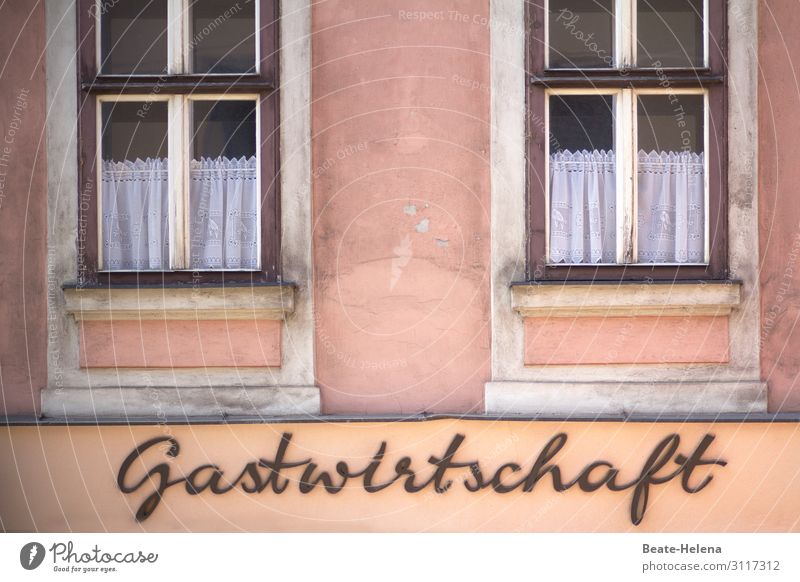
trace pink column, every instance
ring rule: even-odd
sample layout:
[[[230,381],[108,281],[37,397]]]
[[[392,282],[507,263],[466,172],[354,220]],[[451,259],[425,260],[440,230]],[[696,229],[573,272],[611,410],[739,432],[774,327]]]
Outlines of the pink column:
[[[800,142],[800,89],[797,78],[800,55],[800,38],[795,32],[800,26],[800,15],[796,1],[776,0],[768,3],[759,2],[759,96],[759,200],[761,312],[761,360],[762,378],[769,382],[769,406],[772,411],[800,411],[800,385],[797,380],[800,369],[800,221],[800,204],[797,187],[800,182],[800,165],[797,161]]]
[[[388,1],[358,2],[341,0],[313,5],[313,240],[316,325],[316,371],[325,413],[363,413],[440,411],[457,412],[483,410],[483,386],[490,374],[490,214],[490,125],[488,0],[429,2]]]

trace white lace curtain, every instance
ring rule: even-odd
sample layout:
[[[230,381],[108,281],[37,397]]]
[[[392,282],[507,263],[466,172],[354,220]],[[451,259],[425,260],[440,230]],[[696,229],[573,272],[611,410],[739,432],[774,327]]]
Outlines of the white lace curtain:
[[[550,219],[550,258],[551,262],[576,263],[614,263],[616,258],[615,232],[616,224],[616,199],[615,156],[613,151],[584,151],[572,153],[567,150],[550,155],[551,214]]]
[[[190,167],[190,237],[192,269],[258,269],[258,202],[256,157],[229,160],[224,158],[193,160]],[[104,161],[102,165],[103,252],[104,268],[111,270],[169,270],[169,194],[168,159],[148,159],[122,162]]]
[[[102,228],[104,268],[110,270],[159,270],[169,268],[169,239],[168,228],[169,194],[168,159],[148,159],[122,162],[102,161]]]
[[[638,163],[638,261],[642,263],[655,262],[663,263],[704,262],[704,167],[702,154],[687,152],[640,152]],[[551,210],[550,223],[550,261],[566,263],[614,263],[616,258],[615,230],[616,224],[616,188],[614,152],[583,151],[573,153],[566,151],[552,154],[550,159]]]
[[[204,158],[190,163],[190,202],[191,222],[190,237],[192,269],[258,269],[258,197],[256,157],[231,159],[222,157],[214,159]]]
[[[704,232],[705,228],[704,209],[705,199],[703,155],[690,152],[654,152],[646,153],[640,150],[638,162],[638,250],[639,262],[678,263],[702,263],[705,259]]]

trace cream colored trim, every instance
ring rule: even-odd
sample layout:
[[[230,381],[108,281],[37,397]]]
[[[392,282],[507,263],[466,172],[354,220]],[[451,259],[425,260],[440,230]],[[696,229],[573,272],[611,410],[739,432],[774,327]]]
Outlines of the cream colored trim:
[[[512,308],[524,317],[581,316],[617,316],[647,315],[668,316],[699,315],[726,315],[741,303],[741,285],[735,281],[728,284],[705,283],[687,284],[605,283],[583,284],[516,284],[511,287]]]
[[[647,414],[716,414],[766,411],[767,403],[766,384],[761,382],[604,382],[578,383],[552,382],[491,382],[486,384],[486,408],[494,414],[614,415]]]
[[[79,368],[80,330],[77,320],[67,312],[67,297],[61,288],[77,281],[78,246],[84,243],[85,225],[78,225],[78,206],[86,201],[97,184],[78,184],[76,112],[79,108],[76,63],[76,4],[74,0],[46,0],[47,54],[48,259],[47,264],[48,344],[48,386],[41,397],[44,416],[63,416],[66,405],[72,415],[81,412],[89,416],[123,416],[136,409],[146,416],[160,416],[165,408],[161,401],[179,402],[191,400],[192,406],[183,411],[194,416],[215,415],[219,410],[217,389],[233,396],[256,393],[263,399],[297,389],[315,391],[313,298],[311,291],[311,116],[311,0],[281,0],[280,36],[281,40],[280,65],[281,229],[281,270],[284,280],[295,284],[288,300],[278,300],[262,287],[246,289],[263,314],[283,318],[281,346],[282,360],[280,368],[84,369]],[[225,318],[244,316],[246,303],[229,305],[231,288],[226,286],[226,300],[215,299],[209,304],[198,304],[204,318],[224,315],[213,307],[223,305]],[[272,400],[279,408],[254,407],[250,413],[297,414],[299,409],[280,397]],[[305,409],[308,413],[319,414],[319,396]],[[164,317],[163,303],[156,305],[156,312],[142,315]],[[179,306],[193,320],[200,314],[187,313],[192,307]],[[199,287],[192,290],[198,297],[206,291]],[[254,318],[253,304],[245,317]],[[113,395],[122,390],[124,399]],[[193,387],[210,387],[203,392]],[[163,391],[174,391],[174,398]]]
[[[298,386],[294,387],[272,386],[245,387],[237,386],[187,386],[175,387],[163,386],[142,388],[121,386],[123,387],[97,387],[58,390],[48,389],[42,392],[43,406],[48,412],[47,416],[54,418],[142,418],[163,422],[171,418],[193,417],[238,416],[268,417],[281,416],[306,416],[318,414],[320,409],[320,396],[318,388],[311,386]]]
[[[647,394],[637,389],[642,382],[655,383],[664,399],[664,412],[686,408],[685,404],[695,399],[692,391],[679,388],[687,384],[694,387],[708,384],[743,396],[732,401],[737,410],[766,410],[766,387],[760,383],[759,350],[759,324],[757,179],[757,3],[752,0],[728,0],[728,223],[728,262],[731,278],[740,282],[740,301],[730,312],[730,360],[727,364],[647,365],[524,366],[524,320],[515,310],[512,283],[526,279],[526,226],[525,139],[526,115],[525,93],[528,77],[525,67],[524,0],[492,0],[491,5],[491,183],[492,250],[491,259],[492,295],[492,380],[486,387],[486,412],[499,412],[495,394],[519,383],[533,385],[559,383],[558,404],[566,411],[580,404],[586,394],[568,387],[615,384],[629,406]],[[530,395],[530,406],[517,399],[518,409],[536,412],[541,400]],[[532,125],[542,131],[545,121],[533,118]],[[531,278],[541,279],[541,274],[533,273]],[[604,293],[599,285],[590,288]],[[602,389],[598,394],[611,398]]]
[[[65,289],[66,311],[78,321],[93,320],[145,320],[149,319],[168,320],[247,319],[283,319],[294,311],[294,286],[288,285],[271,286],[194,288],[134,288],[102,289],[71,288]]]

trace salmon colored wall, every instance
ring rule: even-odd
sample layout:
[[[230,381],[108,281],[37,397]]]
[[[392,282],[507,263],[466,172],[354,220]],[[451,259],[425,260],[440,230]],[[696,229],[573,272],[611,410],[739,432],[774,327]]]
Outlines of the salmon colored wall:
[[[796,158],[800,150],[800,36],[800,12],[795,0],[772,0],[759,3],[759,169],[759,201],[761,312],[761,359],[762,377],[769,382],[769,406],[771,411],[800,411],[800,385],[797,380],[800,373],[800,274],[800,168]]]
[[[729,360],[728,316],[663,317],[651,316],[631,317],[569,317],[525,318],[525,364],[530,365],[582,364],[614,364],[621,363],[648,364],[671,363],[723,363]]]
[[[50,289],[46,280],[47,171],[46,166],[46,137],[44,133],[46,93],[43,55],[45,44],[45,3],[22,0],[11,0],[0,4],[0,296],[0,415],[37,412],[40,408],[39,392],[46,384],[47,317],[46,304],[49,292],[54,294],[59,289]]]
[[[441,420],[424,422],[378,423],[328,423],[265,425],[69,427],[13,427],[0,431],[0,467],[15,469],[0,472],[0,527],[10,531],[546,531],[735,532],[800,531],[800,434],[795,423],[723,423],[513,422]],[[631,489],[614,493],[603,487],[591,493],[574,488],[556,494],[548,474],[527,494],[518,489],[502,495],[489,489],[468,493],[462,482],[471,477],[467,468],[449,470],[445,477],[454,483],[444,494],[428,488],[412,495],[399,482],[377,493],[366,493],[359,478],[334,495],[323,491],[320,486],[305,495],[298,491],[299,468],[282,472],[292,480],[280,496],[270,489],[249,495],[240,488],[217,496],[207,491],[191,496],[179,485],[166,491],[160,506],[140,525],[133,518],[143,500],[154,491],[148,485],[126,496],[115,486],[120,465],[134,447],[158,436],[173,436],[179,443],[178,457],[168,458],[165,447],[150,449],[132,467],[125,483],[133,485],[160,463],[168,464],[171,480],[204,464],[217,464],[232,481],[250,461],[274,458],[282,432],[292,434],[285,461],[313,458],[319,470],[334,471],[337,460],[347,460],[350,472],[365,468],[385,440],[385,456],[372,483],[389,481],[399,457],[410,455],[418,484],[432,476],[429,455],[442,456],[456,433],[466,436],[452,461],[479,461],[482,473],[489,475],[503,463],[517,461],[526,473],[546,442],[560,432],[567,433],[567,442],[552,460],[561,468],[564,481],[571,480],[592,461],[605,460],[620,468],[618,484],[636,480],[656,444],[674,432],[681,438],[676,452],[689,456],[707,432],[715,437],[703,458],[723,458],[728,466],[698,467],[688,485],[695,488],[708,474],[714,477],[705,489],[690,495],[681,488],[680,476],[664,484],[650,486],[645,517],[637,528],[630,522]],[[675,469],[674,458],[655,476],[660,477]],[[602,477],[602,469],[595,469],[592,480]]]
[[[312,112],[313,245],[317,383],[321,388],[324,413],[358,413],[438,411],[482,411],[484,382],[490,378],[490,282],[489,267],[490,237],[490,129],[488,0],[354,2],[349,0],[314,3],[312,18],[313,35]]]
[[[80,326],[82,367],[119,367],[126,368],[149,367],[172,367],[176,368],[195,367],[264,367],[281,365],[281,322],[274,320],[211,320],[207,321],[175,320],[147,321],[83,321]]]

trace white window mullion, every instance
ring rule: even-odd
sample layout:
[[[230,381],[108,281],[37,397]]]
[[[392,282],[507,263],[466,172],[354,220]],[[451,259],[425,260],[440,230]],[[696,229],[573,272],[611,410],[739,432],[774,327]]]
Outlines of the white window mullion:
[[[630,125],[629,134],[631,138],[629,162],[628,169],[630,177],[629,181],[630,193],[627,198],[630,200],[630,226],[629,234],[630,236],[631,262],[638,263],[638,145],[638,93],[634,89],[629,90],[630,96]]]
[[[264,211],[263,205],[261,172],[262,164],[262,141],[261,137],[262,133],[261,128],[261,98],[259,95],[256,100],[256,178],[258,197],[258,204],[257,206],[258,214],[256,222],[257,236],[257,253],[258,269],[264,269],[262,253],[262,222],[261,218]]]
[[[633,4],[636,0],[616,0],[616,34],[617,66],[626,69],[633,67],[635,63],[635,50],[636,44],[635,21],[635,10]]]
[[[103,128],[102,103],[104,102],[100,96],[96,100],[96,115],[95,119],[96,127],[96,146],[95,151],[97,187],[97,198],[96,202],[97,214],[97,254],[98,260],[97,269],[101,270],[105,269],[104,256],[103,233],[103,206],[102,202],[103,196],[103,170],[102,166],[103,156],[102,146],[104,126]]]
[[[617,263],[628,263],[635,262],[634,218],[635,214],[635,186],[634,182],[635,174],[635,124],[634,95],[632,89],[623,89],[619,96],[619,105],[617,119],[618,195],[617,200]]]
[[[192,72],[193,52],[195,41],[192,29],[190,0],[176,0],[180,5],[182,13],[181,26],[181,49],[183,57],[183,71],[186,75]]]
[[[711,209],[710,204],[710,125],[710,110],[709,95],[708,91],[704,91],[704,137],[703,135],[704,143],[703,149],[704,155],[704,220],[704,261],[707,265],[710,261],[710,213]]]
[[[168,70],[169,74],[180,74],[185,72],[184,51],[184,32],[186,19],[184,16],[184,4],[185,0],[169,0],[168,9]]]
[[[185,222],[184,218],[185,212],[184,196],[186,176],[184,167],[185,151],[184,135],[185,117],[182,96],[172,96],[170,102],[169,142],[168,144],[169,158],[170,194],[169,206],[170,260],[172,269],[178,269],[185,268],[186,263],[185,259],[184,240]]]

